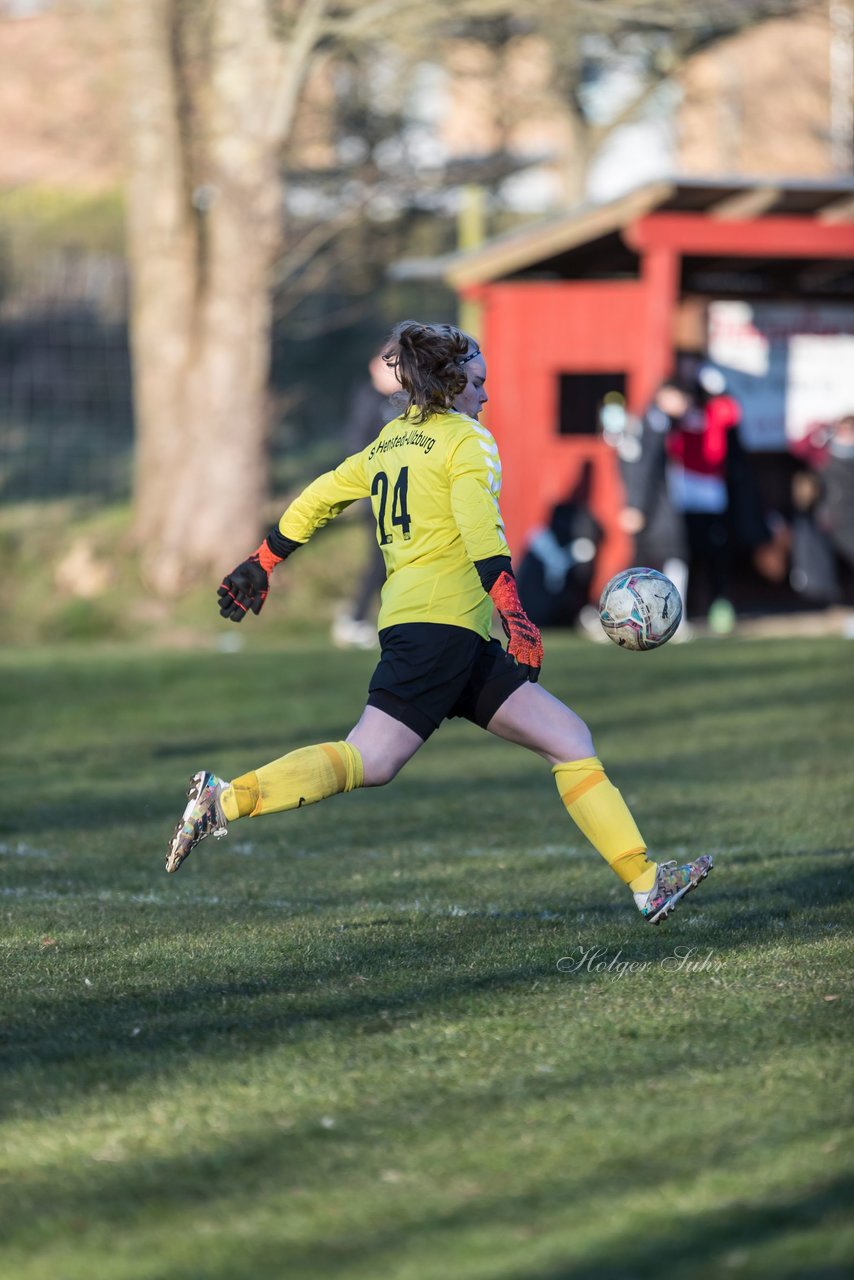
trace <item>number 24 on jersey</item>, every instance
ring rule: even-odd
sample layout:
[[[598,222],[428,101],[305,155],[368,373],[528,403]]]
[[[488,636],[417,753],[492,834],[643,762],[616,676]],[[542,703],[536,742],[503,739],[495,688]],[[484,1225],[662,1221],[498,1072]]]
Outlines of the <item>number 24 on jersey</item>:
[[[387,545],[393,541],[393,531],[395,526],[400,528],[404,539],[410,540],[411,519],[407,506],[408,484],[408,466],[402,466],[392,491],[391,518],[391,530],[387,529],[386,522],[390,481],[387,473],[380,471],[374,477],[371,490],[373,496],[379,495],[379,505],[377,517],[381,545]]]

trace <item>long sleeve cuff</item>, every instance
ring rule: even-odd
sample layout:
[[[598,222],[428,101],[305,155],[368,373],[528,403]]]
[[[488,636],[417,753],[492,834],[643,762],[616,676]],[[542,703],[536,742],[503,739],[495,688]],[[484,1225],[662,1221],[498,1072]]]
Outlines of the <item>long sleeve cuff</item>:
[[[287,537],[280,532],[278,525],[273,525],[266,536],[266,542],[274,556],[279,560],[287,559],[293,552],[304,544],[293,540]]]
[[[502,573],[507,573],[510,577],[514,577],[510,556],[496,555],[473,562],[478,573],[484,591],[487,596]]]

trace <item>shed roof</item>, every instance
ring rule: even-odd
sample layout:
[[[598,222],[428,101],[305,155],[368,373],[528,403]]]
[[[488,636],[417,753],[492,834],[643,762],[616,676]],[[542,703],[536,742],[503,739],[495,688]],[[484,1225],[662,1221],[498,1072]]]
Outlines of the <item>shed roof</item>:
[[[399,263],[393,273],[399,278],[442,277],[457,289],[492,281],[536,266],[578,247],[613,236],[639,218],[658,212],[702,213],[719,221],[784,216],[812,217],[825,224],[854,222],[854,178],[806,180],[747,177],[672,177],[642,185],[605,204],[585,205],[557,216],[531,223],[492,239],[475,250],[429,259],[412,259]]]

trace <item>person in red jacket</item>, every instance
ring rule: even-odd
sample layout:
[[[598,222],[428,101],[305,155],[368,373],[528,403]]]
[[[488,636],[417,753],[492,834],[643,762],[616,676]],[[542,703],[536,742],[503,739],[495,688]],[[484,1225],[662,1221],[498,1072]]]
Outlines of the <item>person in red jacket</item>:
[[[738,403],[727,394],[723,375],[712,366],[704,366],[698,372],[693,404],[674,425],[667,438],[667,488],[673,507],[684,515],[691,570],[698,592],[708,605],[708,618],[711,629],[721,634],[731,632],[735,624],[735,612],[728,598],[729,552],[727,465],[731,432],[736,431],[741,417]]]

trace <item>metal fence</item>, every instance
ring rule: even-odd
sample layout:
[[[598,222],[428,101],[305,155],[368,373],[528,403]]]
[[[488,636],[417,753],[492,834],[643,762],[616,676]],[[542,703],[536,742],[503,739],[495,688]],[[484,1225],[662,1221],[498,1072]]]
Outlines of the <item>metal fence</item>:
[[[102,500],[120,499],[129,493],[133,422],[127,314],[127,275],[122,258],[82,249],[55,250],[40,254],[17,254],[15,241],[0,231],[0,503],[87,495]]]

